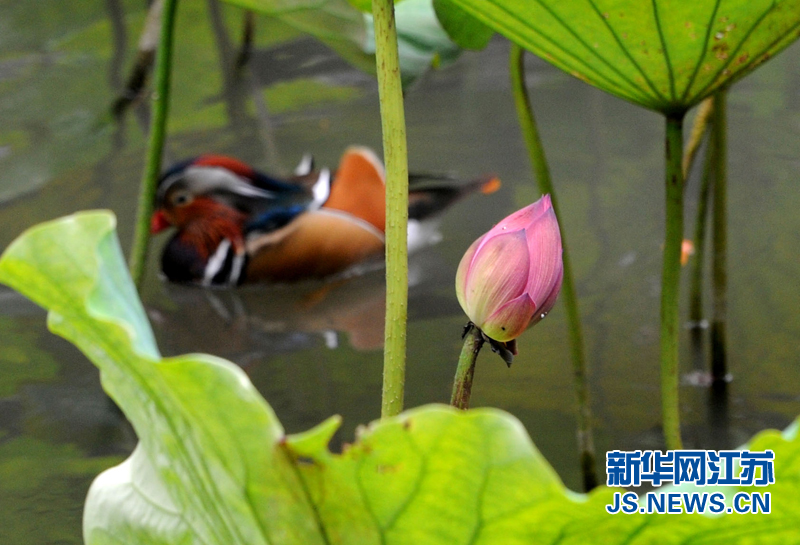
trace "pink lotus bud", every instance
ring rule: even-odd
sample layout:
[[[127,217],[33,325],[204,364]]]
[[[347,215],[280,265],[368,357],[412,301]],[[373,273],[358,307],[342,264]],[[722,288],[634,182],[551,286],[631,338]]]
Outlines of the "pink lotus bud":
[[[544,195],[540,200],[508,216],[471,245],[460,262],[456,277],[456,290],[459,303],[472,322],[490,338],[499,342],[511,341],[532,325],[544,318],[554,305],[561,287],[563,273],[562,246],[559,228],[549,195]]]

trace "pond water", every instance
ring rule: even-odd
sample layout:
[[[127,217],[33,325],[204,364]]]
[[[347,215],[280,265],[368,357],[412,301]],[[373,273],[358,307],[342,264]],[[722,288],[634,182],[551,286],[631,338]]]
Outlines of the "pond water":
[[[661,448],[658,355],[659,284],[663,222],[663,120],[658,116],[604,94],[531,57],[529,83],[562,208],[561,225],[571,247],[586,338],[596,446],[601,463],[607,449]],[[124,248],[129,243],[144,149],[141,106],[118,127],[106,115],[142,27],[145,2],[113,0],[98,2],[24,0],[0,5],[0,249],[30,225],[86,208],[110,208],[117,214]],[[729,362],[733,377],[725,403],[711,403],[710,392],[686,379],[680,392],[686,447],[735,447],[765,427],[786,427],[800,411],[800,259],[800,190],[800,48],[797,44],[735,87],[730,96]],[[150,261],[143,298],[164,355],[203,351],[228,358],[244,368],[290,432],[301,432],[337,412],[345,420],[332,448],[352,439],[355,427],[379,417],[382,354],[383,272],[375,271],[343,283],[313,283],[211,292],[164,284],[157,275],[158,239]],[[166,153],[169,161],[208,151],[230,153],[272,172],[286,171],[306,150],[314,153],[319,164],[334,166],[344,148],[355,143],[380,149],[380,125],[376,84],[311,41],[278,24],[260,22],[253,69],[243,84],[223,80],[225,33],[234,41],[241,23],[238,10],[218,10],[215,3],[184,2],[179,13],[173,107]],[[453,280],[458,261],[469,244],[502,217],[538,197],[516,119],[507,76],[508,43],[496,38],[483,53],[464,53],[454,65],[427,75],[406,93],[411,171],[448,172],[466,178],[493,172],[504,181],[500,192],[459,202],[443,219],[441,243],[412,257],[406,406],[448,401],[464,318],[454,297]],[[44,312],[6,288],[0,288],[0,542],[7,544],[80,543],[81,502],[94,475],[125,457],[136,443],[132,430],[101,390],[97,371],[78,351],[46,330]],[[510,369],[488,351],[480,356],[472,406],[496,406],[516,415],[570,488],[579,489],[572,379],[564,309],[558,304],[549,317],[520,339],[518,358]],[[693,360],[685,330],[682,340],[682,371],[687,376],[705,363]],[[694,220],[698,172],[688,186],[687,234]]]

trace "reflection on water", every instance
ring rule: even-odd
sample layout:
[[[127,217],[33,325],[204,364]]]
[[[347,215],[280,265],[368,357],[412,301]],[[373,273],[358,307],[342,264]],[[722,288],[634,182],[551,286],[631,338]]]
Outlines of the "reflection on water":
[[[178,285],[165,285],[166,299],[149,308],[149,315],[156,328],[162,350],[177,353],[192,351],[214,352],[246,368],[253,359],[277,357],[282,353],[314,347],[321,343],[331,350],[335,350],[343,343],[356,351],[375,351],[383,348],[385,301],[386,294],[383,270],[379,269],[354,276],[322,282],[310,281],[293,285],[245,286],[235,290],[210,290]],[[411,320],[455,316],[460,312],[457,302],[451,297],[445,297],[431,292],[437,264],[436,255],[413,254],[410,261],[409,315]],[[198,331],[207,331],[212,334],[198,338]],[[418,286],[415,279],[425,278]]]
[[[659,117],[605,95],[532,59],[529,83],[563,209],[560,221],[570,241],[586,337],[598,450],[660,447],[658,367],[658,316],[662,205],[663,126]],[[117,212],[122,243],[129,241],[143,153],[143,126],[131,119],[118,131],[105,120],[117,86],[121,32],[127,32],[128,53],[144,19],[143,2],[82,3],[75,0],[41,3],[25,0],[0,7],[0,248],[32,224],[86,208],[108,207]],[[800,88],[796,67],[800,46],[795,46],[736,87],[730,98],[729,366],[734,378],[724,394],[685,380],[681,389],[685,442],[688,447],[733,447],[764,427],[785,427],[800,410],[799,236]],[[381,270],[342,282],[246,288],[229,293],[163,285],[157,276],[158,247],[152,254],[143,298],[164,354],[200,351],[227,357],[244,368],[290,432],[304,430],[337,412],[346,422],[336,441],[351,441],[355,425],[375,419],[380,411],[383,279]],[[335,165],[343,149],[354,142],[381,149],[376,84],[307,41],[287,47],[292,30],[260,21],[254,61],[241,93],[219,65],[240,30],[241,14],[236,10],[209,11],[205,2],[184,2],[180,6],[174,89],[167,154],[171,160],[210,151],[232,154],[272,172],[312,150],[320,164]],[[495,172],[505,183],[500,192],[459,203],[443,221],[443,242],[413,258],[408,349],[407,406],[447,401],[465,319],[454,298],[453,277],[463,250],[499,218],[537,198],[509,94],[506,44],[498,40],[482,53],[465,53],[453,67],[429,75],[407,92],[410,162],[415,171],[449,171],[463,177]],[[135,443],[130,428],[102,392],[96,370],[71,346],[47,332],[43,313],[8,290],[0,294],[0,543],[79,543],[81,503],[93,475],[127,454]],[[557,305],[548,318],[520,339],[520,354],[510,369],[488,351],[480,357],[472,404],[502,407],[518,417],[570,487],[579,487],[569,349],[563,311]],[[682,340],[685,374],[695,370],[688,329]],[[697,182],[693,176],[687,191],[690,230]],[[282,74],[306,78],[289,84],[276,83],[276,65]]]

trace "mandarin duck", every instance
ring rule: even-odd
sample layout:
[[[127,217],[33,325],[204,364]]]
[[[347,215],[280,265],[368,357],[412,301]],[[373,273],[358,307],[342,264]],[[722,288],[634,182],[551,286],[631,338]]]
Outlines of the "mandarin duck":
[[[207,155],[175,165],[160,177],[151,225],[152,234],[173,226],[178,230],[163,248],[161,270],[169,281],[213,286],[233,286],[248,282],[287,282],[335,275],[383,255],[385,238],[385,178],[383,164],[370,149],[352,146],[345,151],[335,175],[326,169],[315,171],[310,156],[304,157],[291,179],[281,180],[264,174],[233,158],[216,155]],[[447,176],[413,175],[409,177],[409,251],[435,241],[437,234],[430,221],[451,204],[473,192],[493,193],[499,186],[499,179],[488,177],[465,183]]]

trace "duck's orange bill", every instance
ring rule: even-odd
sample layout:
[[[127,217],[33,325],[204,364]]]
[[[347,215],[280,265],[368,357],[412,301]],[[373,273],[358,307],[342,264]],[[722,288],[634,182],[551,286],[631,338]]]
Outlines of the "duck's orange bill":
[[[152,215],[151,219],[151,223],[150,230],[151,234],[156,234],[166,229],[171,225],[164,214],[162,210],[158,210]]]

